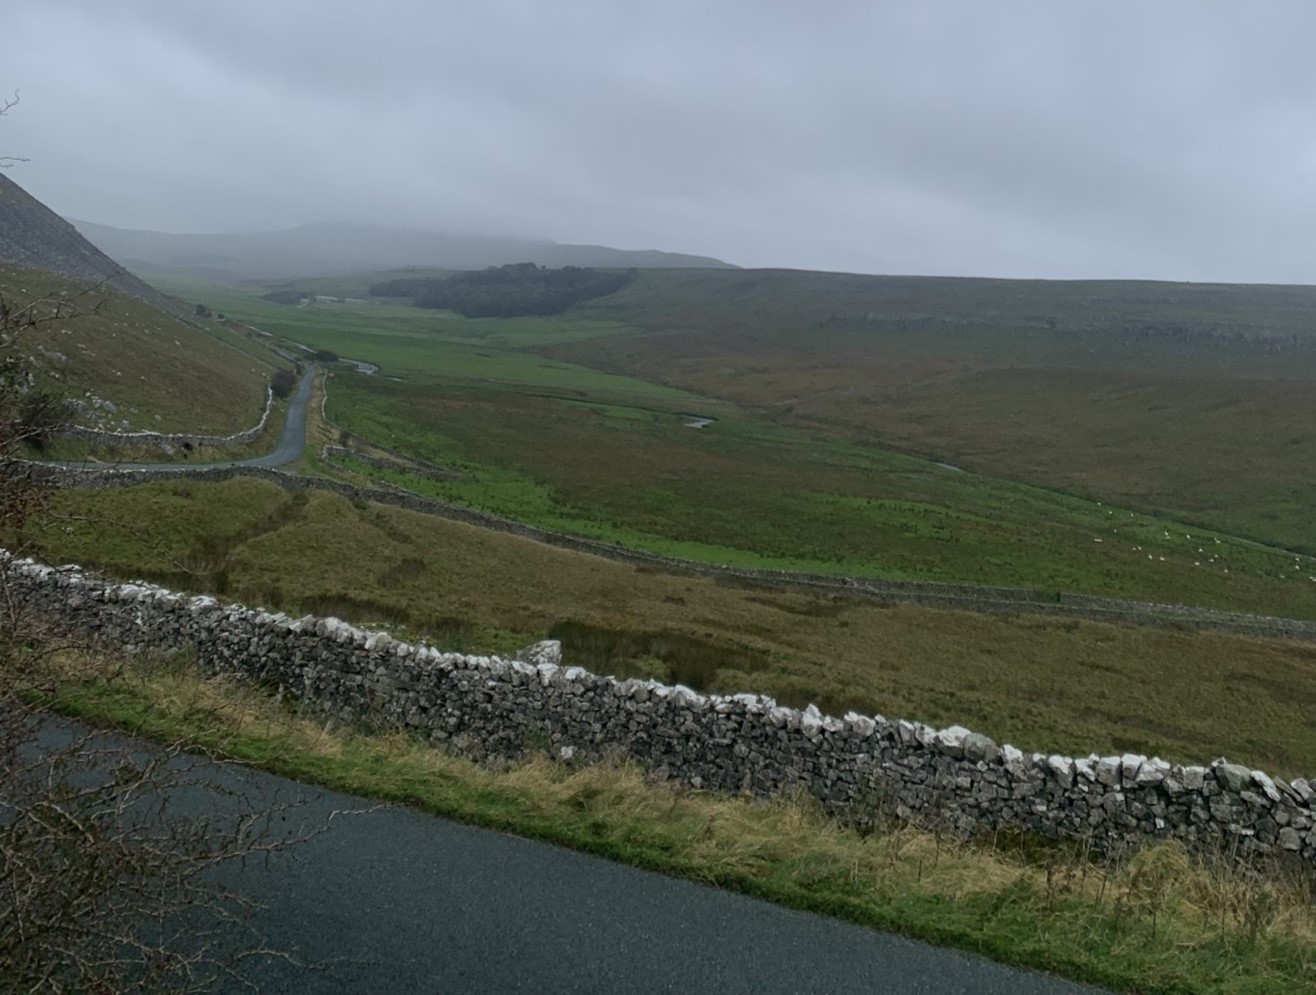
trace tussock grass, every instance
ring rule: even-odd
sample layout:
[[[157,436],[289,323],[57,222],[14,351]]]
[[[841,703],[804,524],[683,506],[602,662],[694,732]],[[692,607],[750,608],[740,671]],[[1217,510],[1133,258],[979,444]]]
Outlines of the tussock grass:
[[[838,439],[826,439],[721,410],[717,423],[701,431],[687,428],[680,413],[635,401],[630,406],[486,384],[474,388],[450,382],[392,383],[356,376],[335,379],[329,398],[329,415],[357,434],[464,472],[458,480],[439,482],[358,466],[362,475],[536,525],[700,561],[821,573],[913,579],[1084,593],[1303,617],[1316,614],[1316,564],[1193,526],[1000,479],[950,471],[929,462]]]
[[[571,769],[538,756],[515,763],[482,766],[437,750],[400,733],[370,735],[279,705],[256,689],[224,678],[203,679],[187,664],[136,661],[108,680],[79,675],[61,684],[50,702],[64,712],[163,740],[186,739],[290,776],[453,818],[558,843],[641,866],[1111,987],[1145,993],[1296,993],[1316,990],[1316,919],[1311,872],[1195,857],[1176,844],[1157,845],[1123,859],[1099,860],[1077,847],[1032,840],[957,842],[908,826],[883,826],[863,834],[828,819],[808,800],[797,798],[766,803],[681,790],[621,761]]]
[[[398,477],[394,482],[537,524],[714,562],[1078,591],[1299,616],[1316,613],[1313,569],[1236,542],[1217,550],[1210,529],[1316,550],[1305,510],[1316,497],[1302,471],[1316,456],[1316,435],[1298,430],[1316,397],[1316,346],[1302,322],[1311,294],[1301,288],[1236,288],[893,279],[771,272],[715,273],[644,273],[630,289],[564,318],[476,320],[381,303],[300,308],[273,304],[248,291],[187,285],[186,292],[292,340],[381,364],[381,375],[336,374],[329,397],[332,418],[370,440],[466,471],[462,480],[441,485]],[[876,446],[935,455],[981,472],[960,475]],[[718,418],[709,430],[691,431],[680,416],[693,411]],[[1112,499],[1138,512],[1112,520]],[[1080,500],[1055,488],[1107,501]]]

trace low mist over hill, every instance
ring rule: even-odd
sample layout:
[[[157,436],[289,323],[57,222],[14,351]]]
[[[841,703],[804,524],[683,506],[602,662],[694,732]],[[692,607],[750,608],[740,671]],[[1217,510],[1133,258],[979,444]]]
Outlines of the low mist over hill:
[[[173,234],[123,229],[75,220],[78,230],[109,255],[137,271],[163,271],[222,279],[282,279],[414,266],[447,269],[476,269],[524,261],[552,267],[570,266],[660,268],[729,268],[729,264],[717,259],[652,250],[634,251],[595,246],[488,236],[458,235],[384,226],[321,224],[274,232],[226,234]]]
[[[103,283],[126,295],[172,313],[178,313],[179,305],[145,283],[84,238],[75,227],[0,172],[0,261],[51,273],[58,276],[85,283]]]

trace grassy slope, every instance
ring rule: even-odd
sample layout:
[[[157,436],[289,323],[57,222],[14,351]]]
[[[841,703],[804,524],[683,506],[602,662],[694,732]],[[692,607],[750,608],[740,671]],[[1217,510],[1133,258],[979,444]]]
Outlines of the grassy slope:
[[[1316,343],[1308,320],[1316,301],[1314,288],[1095,282],[998,281],[868,277],[775,271],[648,273],[628,289],[578,310],[581,319],[620,321],[640,330],[634,334],[539,347],[544,355],[740,402],[764,416],[944,458],[969,468],[1170,512],[1258,538],[1316,550],[1316,533],[1305,510],[1316,497],[1308,468],[1316,459],[1316,437],[1307,415],[1316,401]]]
[[[118,409],[109,419],[114,426],[126,418],[134,430],[193,431],[225,435],[251,426],[260,418],[271,368],[265,351],[214,325],[205,333],[136,300],[104,288],[91,288],[45,272],[0,264],[0,294],[20,305],[44,298],[64,296],[81,314],[34,331],[16,345],[36,358],[49,382],[76,399],[91,393],[114,404]]]
[[[360,622],[391,622],[434,635],[442,645],[505,652],[552,633],[564,639],[568,659],[602,672],[652,675],[712,690],[765,692],[798,706],[811,701],[836,714],[849,708],[941,724],[961,723],[1024,748],[1071,753],[1136,751],[1199,763],[1221,754],[1286,775],[1316,771],[1316,650],[1306,644],[1025,617],[1009,619],[755,589],[638,569],[388,507],[357,508],[334,496],[289,497],[271,484],[238,480],[219,485],[173,482],[98,493],[64,492],[54,505],[62,526],[40,537],[41,553],[51,561],[75,561],[196,591],[221,590],[238,599],[296,612],[332,613]]]

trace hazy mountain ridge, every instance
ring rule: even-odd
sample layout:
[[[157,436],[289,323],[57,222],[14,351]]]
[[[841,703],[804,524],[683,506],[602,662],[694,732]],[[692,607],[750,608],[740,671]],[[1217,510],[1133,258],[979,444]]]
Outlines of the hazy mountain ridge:
[[[289,279],[409,267],[448,269],[476,269],[524,261],[552,267],[568,266],[659,268],[733,268],[731,264],[709,257],[650,250],[628,250],[493,236],[460,235],[375,225],[319,224],[272,232],[224,234],[175,234],[126,229],[75,220],[71,223],[102,250],[128,266],[211,277],[221,273],[235,279]]]
[[[144,282],[90,242],[78,230],[4,174],[0,172],[0,261],[47,271],[66,278],[89,283],[105,283],[122,293],[172,314],[180,314],[179,305]]]

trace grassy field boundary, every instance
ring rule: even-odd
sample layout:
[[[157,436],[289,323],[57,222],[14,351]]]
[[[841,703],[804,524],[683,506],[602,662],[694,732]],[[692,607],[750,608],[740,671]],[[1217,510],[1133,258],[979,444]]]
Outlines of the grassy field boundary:
[[[275,396],[272,388],[267,387],[265,401],[261,415],[255,425],[237,432],[222,436],[199,433],[170,433],[146,430],[133,432],[120,432],[79,425],[71,425],[61,430],[61,436],[104,445],[140,445],[169,446],[180,445],[185,442],[216,447],[237,447],[251,443],[263,433],[275,407]]]
[[[150,479],[191,479],[220,482],[240,475],[271,481],[288,490],[318,489],[336,493],[354,502],[372,502],[418,511],[555,546],[612,559],[679,572],[718,577],[757,585],[835,593],[889,604],[912,603],[989,614],[1025,613],[1108,622],[1181,627],[1258,636],[1316,641],[1316,622],[1202,608],[1016,588],[979,587],[926,581],[880,580],[717,565],[657,554],[584,537],[556,532],[397,489],[363,488],[324,478],[295,475],[256,466],[154,471],[148,477],[140,472],[108,470],[61,470],[55,474],[65,486],[99,488],[132,486]]]

